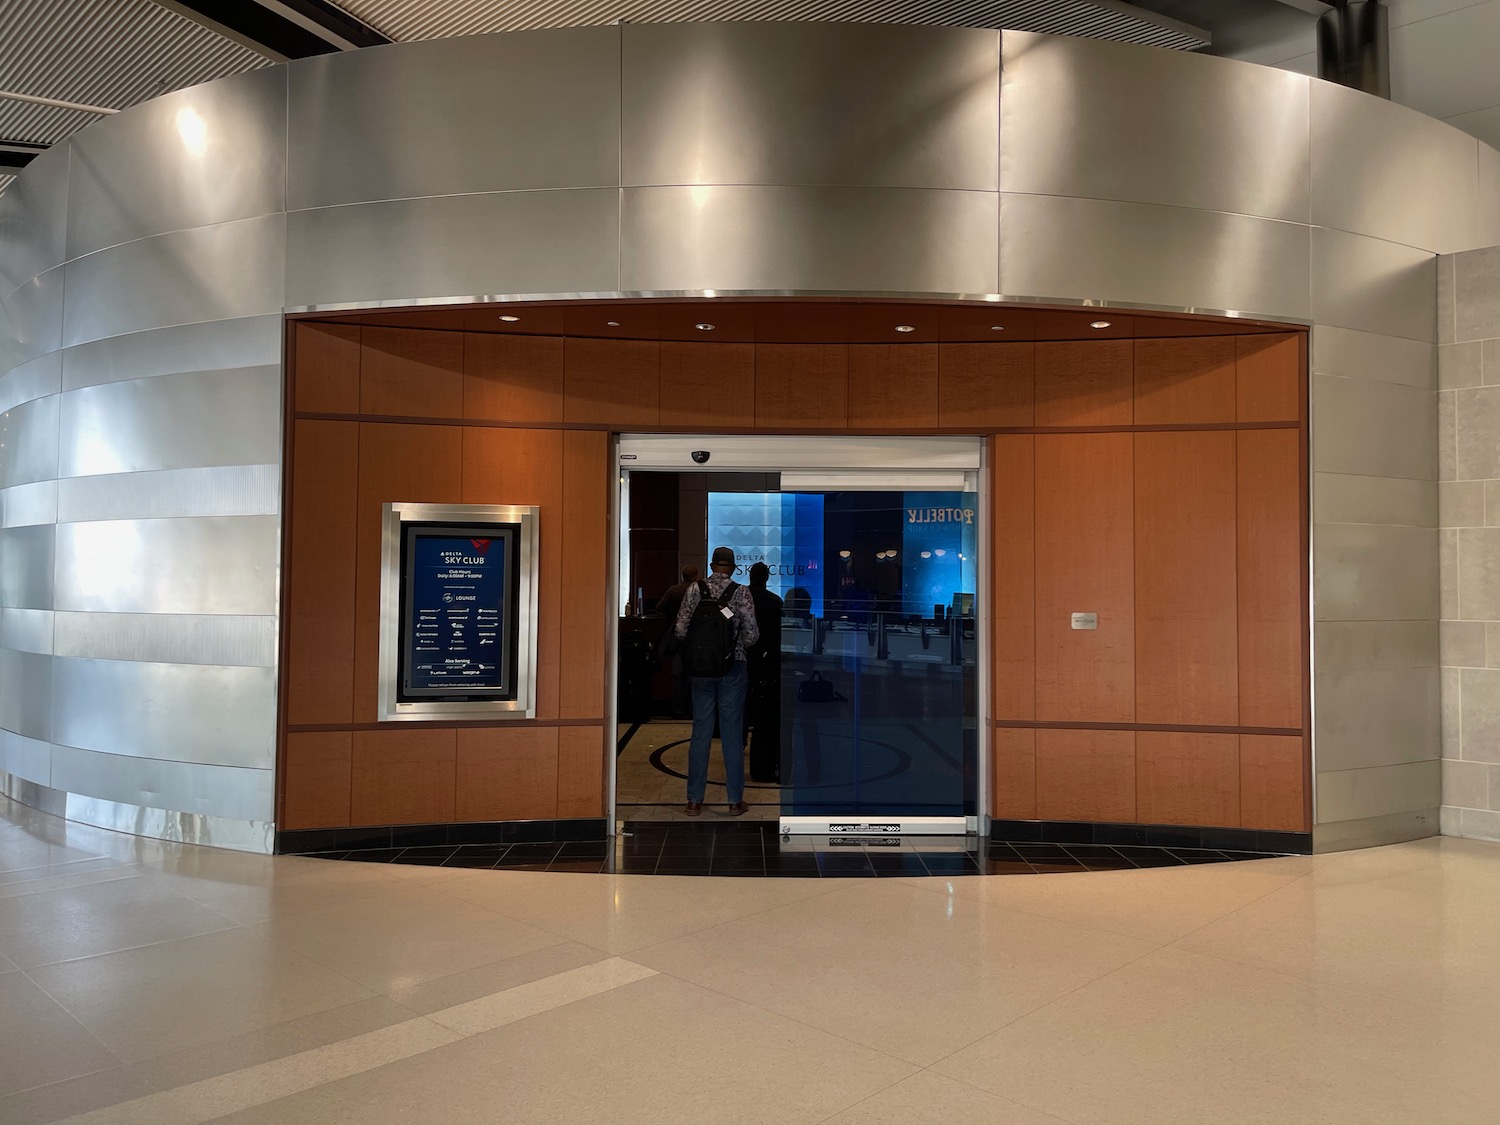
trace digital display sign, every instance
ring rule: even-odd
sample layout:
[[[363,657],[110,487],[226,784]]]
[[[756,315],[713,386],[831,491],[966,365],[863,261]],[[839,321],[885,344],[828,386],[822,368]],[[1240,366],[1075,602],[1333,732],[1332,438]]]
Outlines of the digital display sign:
[[[516,690],[515,663],[517,612],[514,604],[516,527],[500,524],[462,526],[409,523],[402,525],[402,642],[399,696],[402,701],[438,698],[451,700],[514,699]]]

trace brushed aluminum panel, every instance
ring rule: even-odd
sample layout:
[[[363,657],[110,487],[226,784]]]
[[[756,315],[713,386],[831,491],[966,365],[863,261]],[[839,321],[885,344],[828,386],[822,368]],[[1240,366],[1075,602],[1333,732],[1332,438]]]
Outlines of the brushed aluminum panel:
[[[0,377],[0,412],[8,411],[34,399],[57,393],[61,388],[62,352],[51,352],[14,368]]]
[[[54,624],[52,611],[36,609],[0,608],[0,647],[17,651],[48,655],[52,654]]]
[[[275,676],[273,668],[228,667],[59,657],[52,661],[52,740],[77,748],[136,757],[268,769],[274,762]]]
[[[0,489],[56,478],[57,473],[59,448],[59,396],[51,395],[24,403],[0,415]]]
[[[1332,771],[1319,771],[1316,799],[1317,820],[1320,824],[1369,818],[1435,807],[1440,803],[1441,763],[1435,759],[1421,762]]]
[[[70,142],[64,141],[39,154],[0,196],[0,243],[5,249],[0,255],[0,294],[8,294],[30,279],[64,262]]]
[[[286,69],[277,67],[227,78],[163,95],[89,127],[73,137],[73,161],[69,185],[67,250],[69,260],[115,244],[170,232],[284,211],[286,107]]]
[[[277,214],[165,234],[115,246],[66,265],[68,296],[63,336],[68,345],[172,325],[221,320],[280,312],[284,261],[285,215]]]
[[[0,607],[13,608],[50,609],[53,604],[55,524],[32,525],[0,530]]]
[[[959,294],[980,295],[997,292],[997,196],[989,192],[821,187],[663,187],[625,189],[622,193],[621,288],[627,291],[776,290]]]
[[[275,515],[280,509],[280,473],[278,465],[232,466],[122,473],[113,475],[76,477],[57,482],[57,519],[63,522],[81,522],[105,519],[199,516]]]
[[[50,706],[53,660],[51,656],[0,648],[0,728],[31,738],[45,740],[50,739]]]
[[[1329,82],[1312,83],[1312,223],[1376,237],[1439,253],[1449,253],[1480,246],[1476,167],[1480,144],[1473,137],[1423,115]]]
[[[56,597],[51,605],[60,610],[157,613],[273,615],[277,612],[276,579],[279,555],[279,520],[274,517],[214,517],[153,520],[121,520],[57,525]]]
[[[1436,260],[1430,252],[1390,242],[1316,226],[1312,230],[1312,317],[1319,323],[1432,343],[1436,337]]]
[[[65,817],[67,794],[52,789],[48,786],[7,773],[0,773],[0,794],[20,803],[58,817]]]
[[[618,287],[619,200],[616,188],[503,193],[374,203],[296,212],[289,214],[285,304],[292,307],[427,297],[615,292]]]
[[[618,28],[599,27],[405,44],[399,48],[336,53],[299,61],[290,66],[288,210],[357,202],[528,189],[614,186],[619,183],[620,49]]]
[[[63,350],[63,389],[71,390],[94,385],[171,374],[273,365],[281,363],[283,344],[283,319],[279,314],[176,326],[108,338]]]
[[[1481,141],[1478,146],[1478,158],[1479,170],[1477,194],[1477,205],[1479,225],[1475,247],[1484,247],[1500,245],[1500,152]]]
[[[275,834],[274,825],[267,820],[244,820],[140,806],[69,793],[66,797],[64,815],[70,820],[110,830],[175,842],[265,854],[273,852]]]
[[[1437,356],[1431,343],[1339,328],[1329,325],[1319,325],[1313,328],[1311,346],[1311,369],[1314,373],[1402,384],[1432,390],[1437,389]]]
[[[57,483],[49,480],[0,490],[0,527],[6,528],[55,523],[57,519]]]
[[[5,296],[0,313],[0,337],[7,338],[1,347],[8,360],[0,358],[0,371],[9,370],[21,363],[61,347],[64,318],[64,277],[67,266],[59,266],[38,275]]]
[[[1436,396],[1426,389],[1365,379],[1316,374],[1312,379],[1311,468],[1315,472],[1434,481],[1438,475],[1438,433]]]
[[[51,744],[44,740],[30,738],[7,731],[0,731],[0,775],[6,774],[45,787],[50,780]]]
[[[1319,769],[1325,772],[1428,760],[1441,756],[1440,669],[1435,664],[1423,668],[1367,669],[1317,673],[1316,691],[1319,703],[1315,719]]]
[[[1309,320],[1309,232],[1302,225],[1193,209],[1092,200],[1005,194],[1001,198],[1001,292],[1044,299],[1081,298],[1125,305],[1211,308],[1297,320]]]
[[[271,770],[180,762],[95,752],[53,742],[51,787],[75,795],[160,809],[245,820],[271,820],[274,804]]]
[[[1313,539],[1313,575],[1315,615],[1318,620],[1369,621],[1436,620],[1439,612],[1438,533],[1435,529],[1381,525],[1316,524]]]
[[[1286,71],[1186,53],[1145,51],[1135,46],[1088,39],[1004,31],[1000,187],[1007,192],[1151,203],[1307,222],[1309,211],[1308,121],[1309,79]]]
[[[49,639],[57,656],[122,661],[142,661],[167,664],[219,665],[229,667],[275,667],[278,619],[268,616],[62,612],[53,614]]]
[[[999,125],[999,35],[994,30],[865,24],[769,23],[625,25],[623,32],[622,182],[627,185],[764,184],[997,190],[996,138]]]
[[[57,476],[66,477],[230,465],[266,465],[280,460],[280,368],[270,366],[172,375],[106,384],[63,393],[62,397]]]

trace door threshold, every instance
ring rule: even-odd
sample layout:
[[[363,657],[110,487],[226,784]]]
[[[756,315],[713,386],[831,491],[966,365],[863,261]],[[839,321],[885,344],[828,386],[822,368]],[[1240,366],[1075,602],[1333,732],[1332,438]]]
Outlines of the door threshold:
[[[813,816],[793,816],[781,815],[780,829],[783,836],[798,835],[844,836],[872,838],[914,835],[963,835],[974,831],[974,818],[962,816],[907,816],[885,817],[852,816],[848,817]]]

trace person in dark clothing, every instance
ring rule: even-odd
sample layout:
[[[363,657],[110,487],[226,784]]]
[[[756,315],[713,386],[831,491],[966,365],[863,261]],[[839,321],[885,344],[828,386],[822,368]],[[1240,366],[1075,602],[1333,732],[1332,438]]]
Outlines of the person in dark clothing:
[[[782,599],[768,590],[769,566],[758,561],[749,569],[750,591],[759,632],[759,641],[746,649],[749,682],[746,719],[749,730],[749,771],[752,781],[764,783],[779,783],[780,756],[780,702]]]
[[[706,789],[711,743],[716,722],[720,733],[729,815],[738,817],[749,810],[744,798],[744,710],[747,692],[746,650],[757,643],[759,635],[753,603],[748,590],[737,582],[729,593],[737,563],[733,549],[721,546],[712,551],[710,577],[699,584],[689,587],[677,614],[675,634],[679,641],[686,640],[696,609],[704,597],[715,600],[728,597],[721,611],[732,622],[734,643],[728,671],[719,676],[692,675],[693,723],[689,752],[686,813],[692,817],[701,814]]]
[[[690,685],[687,677],[683,674],[680,655],[676,652],[676,640],[673,627],[669,627],[662,638],[660,654],[663,658],[670,657],[673,677],[673,696],[671,714],[673,718],[685,718],[691,711]],[[674,624],[685,593],[700,579],[700,571],[696,566],[688,565],[681,570],[682,581],[668,589],[656,605],[655,612],[670,619]]]
[[[668,589],[657,603],[654,611],[659,615],[665,616],[675,622],[678,610],[686,593],[700,578],[700,571],[695,565],[684,566],[681,572],[682,581]]]

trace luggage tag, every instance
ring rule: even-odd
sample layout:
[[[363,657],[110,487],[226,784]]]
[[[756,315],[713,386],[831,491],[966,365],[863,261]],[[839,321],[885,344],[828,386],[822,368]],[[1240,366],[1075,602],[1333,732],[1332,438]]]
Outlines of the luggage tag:
[[[733,612],[727,607],[721,607],[720,612],[727,619],[731,619],[733,616]]]

